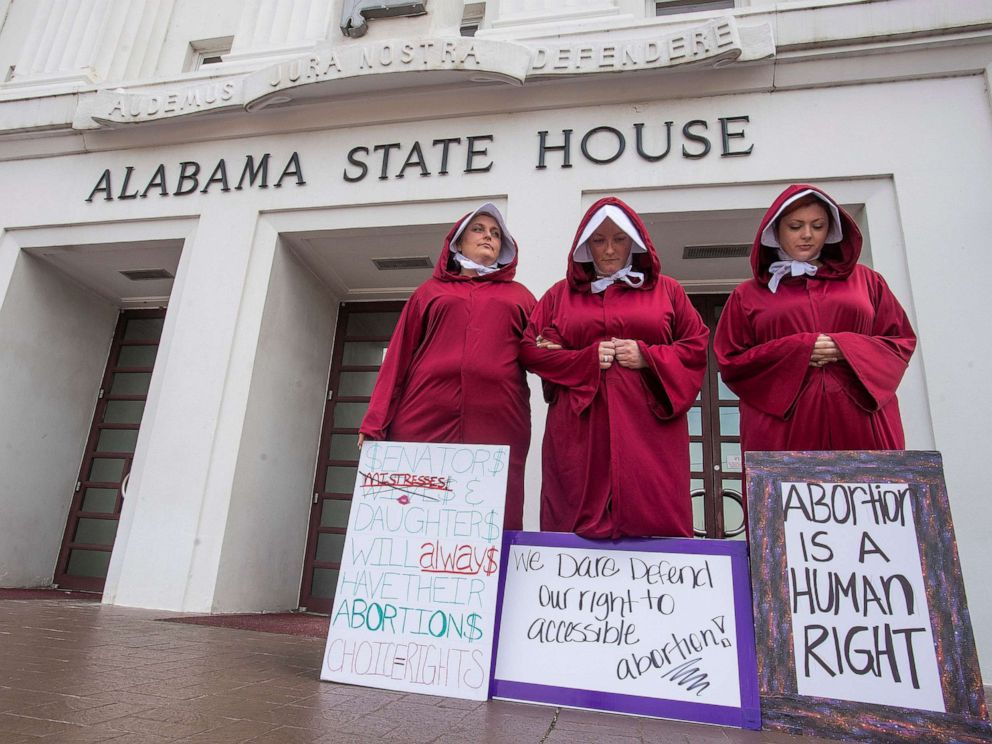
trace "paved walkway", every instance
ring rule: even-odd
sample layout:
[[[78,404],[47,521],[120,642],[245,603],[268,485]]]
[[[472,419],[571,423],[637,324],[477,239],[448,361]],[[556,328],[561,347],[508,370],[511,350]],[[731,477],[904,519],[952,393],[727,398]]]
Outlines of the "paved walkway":
[[[111,741],[116,744],[266,742],[273,744],[379,742],[462,744],[467,742],[573,744],[777,743],[808,744],[824,740],[495,701],[484,703],[323,683],[317,680],[324,641],[305,637],[162,622],[170,613],[102,606],[94,601],[66,600],[0,600],[0,741],[4,744],[95,742]]]

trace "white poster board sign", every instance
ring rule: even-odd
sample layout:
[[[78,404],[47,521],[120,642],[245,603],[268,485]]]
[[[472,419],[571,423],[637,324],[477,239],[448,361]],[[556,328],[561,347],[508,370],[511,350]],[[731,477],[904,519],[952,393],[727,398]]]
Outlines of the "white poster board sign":
[[[754,614],[763,728],[794,734],[889,744],[929,741],[992,742],[992,735],[939,452],[887,451],[812,451],[808,452],[749,452],[745,454]]]
[[[910,486],[905,483],[865,482],[784,482],[780,483],[798,693],[804,695],[944,712],[945,708],[918,545]]]
[[[497,697],[756,728],[760,726],[746,550],[741,542],[652,538],[596,542],[563,533],[509,533],[494,690]]]
[[[430,444],[368,441],[362,450],[320,679],[389,689],[479,700],[488,698],[491,668],[509,446],[454,444]]]

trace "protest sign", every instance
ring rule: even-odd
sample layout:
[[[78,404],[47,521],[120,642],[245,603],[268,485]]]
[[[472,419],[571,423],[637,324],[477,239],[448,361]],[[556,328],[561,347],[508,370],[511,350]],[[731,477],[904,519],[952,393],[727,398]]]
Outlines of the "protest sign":
[[[760,727],[745,544],[731,541],[672,539],[638,539],[594,541],[563,533],[507,532],[506,563],[493,694],[501,698],[756,728]]]
[[[751,566],[755,616],[768,619],[756,626],[763,724],[767,728],[841,738],[868,737],[873,741],[919,741],[930,736],[982,742],[991,733],[938,452],[812,452],[778,453],[747,452],[745,459],[750,522]]]
[[[362,450],[320,679],[412,692],[485,700],[489,693],[509,447],[462,444],[425,444],[369,441]]]

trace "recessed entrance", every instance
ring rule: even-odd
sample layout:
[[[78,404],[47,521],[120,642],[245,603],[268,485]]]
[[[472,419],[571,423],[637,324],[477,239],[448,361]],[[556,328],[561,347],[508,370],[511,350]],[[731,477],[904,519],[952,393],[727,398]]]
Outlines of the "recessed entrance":
[[[102,591],[117,534],[122,503],[120,488],[129,472],[162,331],[163,319],[183,248],[183,234],[191,225],[165,221],[147,225],[104,225],[17,233],[19,250],[7,297],[0,313],[0,332],[6,349],[15,349],[20,375],[8,375],[3,407],[11,428],[20,432],[19,466],[12,462],[5,472],[17,469],[13,493],[32,495],[15,500],[9,515],[18,537],[0,549],[17,572],[7,579],[27,586],[55,582],[65,588]]]
[[[337,583],[358,463],[358,430],[366,410],[388,344],[404,304],[399,302],[342,303],[339,312],[315,481],[300,604],[312,611],[328,612]]]
[[[357,437],[386,349],[404,303],[396,302],[344,303],[340,305],[315,479],[300,604],[311,611],[329,612],[337,583],[358,463]],[[741,497],[741,461],[737,397],[721,382],[710,342],[708,371],[699,398],[689,413],[691,484],[696,536],[743,539],[743,514]],[[727,295],[691,296],[692,302],[713,333]]]
[[[63,588],[103,591],[143,412],[164,323],[165,309],[123,311],[119,317],[81,467],[73,496],[53,582]]]
[[[357,436],[385,351],[406,300],[417,287],[430,277],[441,244],[454,218],[479,206],[475,199],[391,205],[390,209],[371,207],[270,216],[271,224],[293,256],[321,282],[327,295],[339,307],[332,345],[324,335],[317,343],[332,346],[326,400],[311,492],[311,507],[299,589],[299,605],[311,611],[328,612],[336,588],[358,462]]]
[[[405,258],[436,255],[436,246],[450,225],[441,219],[456,209],[435,204],[435,213],[411,215],[415,224],[374,226],[382,219],[378,211],[356,211],[352,225],[329,230],[315,225],[282,234],[297,255],[341,302],[334,344],[329,396],[323,420],[299,603],[315,611],[328,611],[336,588],[357,465],[357,432],[369,400],[382,354],[403,303],[365,302],[374,299],[401,300],[430,275],[427,268],[378,272],[371,258]],[[755,207],[714,209],[714,205],[737,201],[741,195],[716,200],[679,192],[665,194],[672,211],[656,212],[659,201],[647,192],[637,192],[628,199],[641,213],[658,250],[664,272],[681,282],[712,333],[729,291],[750,275],[748,256],[750,243],[764,209]],[[732,392],[722,383],[710,349],[707,374],[698,401],[690,413],[690,457],[695,529],[698,536],[742,539],[742,458],[739,441],[738,404]],[[528,476],[528,527],[535,527],[533,503],[538,497],[541,474],[533,457]],[[532,448],[539,450],[544,412],[537,403],[533,412],[535,437]],[[391,320],[371,327],[365,322],[379,313],[391,313]],[[358,357],[358,349],[371,356]],[[532,287],[539,296],[541,287]]]

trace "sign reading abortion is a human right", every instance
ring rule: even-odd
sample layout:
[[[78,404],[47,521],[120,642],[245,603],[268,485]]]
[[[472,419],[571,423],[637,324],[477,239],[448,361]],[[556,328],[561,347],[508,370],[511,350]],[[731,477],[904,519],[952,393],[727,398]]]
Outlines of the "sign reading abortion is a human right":
[[[860,701],[944,712],[944,707],[929,611],[915,529],[910,487],[907,483],[783,481],[779,490],[782,503],[793,640],[799,694]]]
[[[986,740],[990,729],[938,452],[829,452],[749,453],[745,454],[749,501],[752,581],[756,616],[768,619],[756,626],[764,727],[843,738],[868,736],[873,741],[919,741],[923,735],[958,741]]]
[[[509,448],[505,446],[407,443],[368,441],[362,450],[320,679],[398,690],[481,700],[488,698],[491,666]]]

